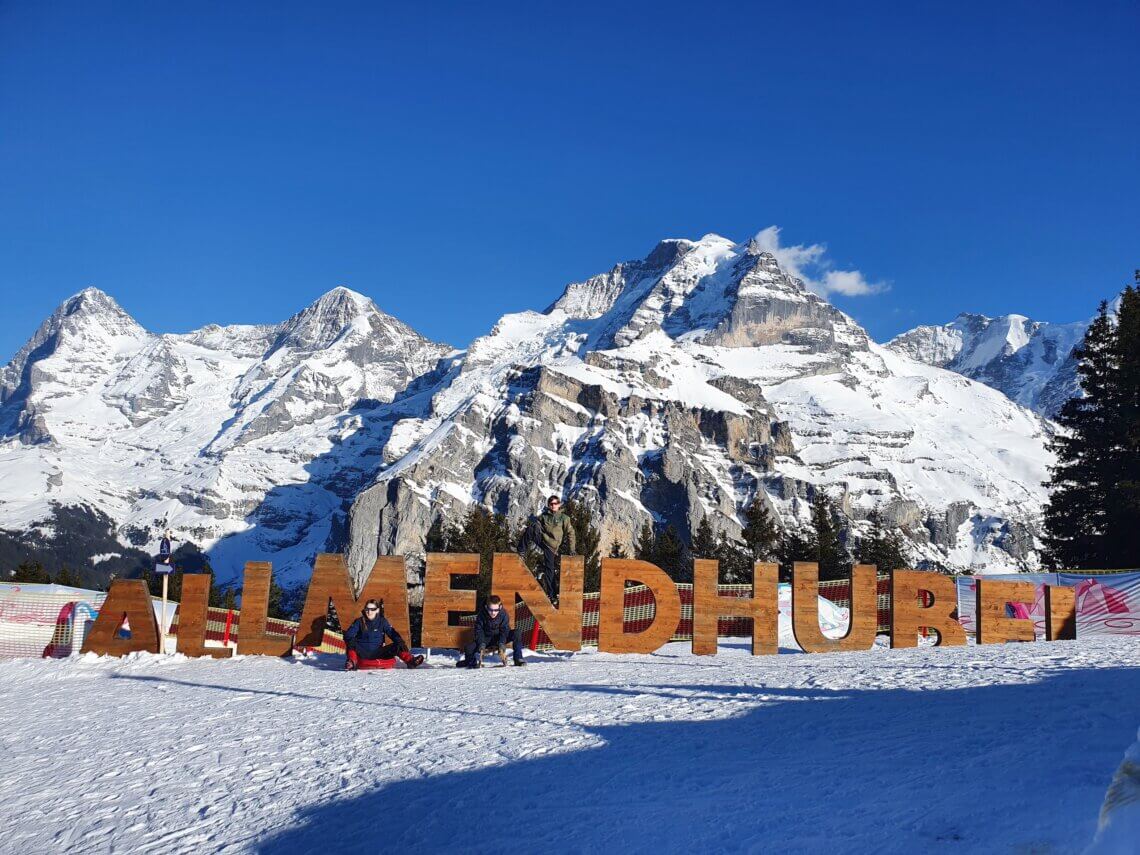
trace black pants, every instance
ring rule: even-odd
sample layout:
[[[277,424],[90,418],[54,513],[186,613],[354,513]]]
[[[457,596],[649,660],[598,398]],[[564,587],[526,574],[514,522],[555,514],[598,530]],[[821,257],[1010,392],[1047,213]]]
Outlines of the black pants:
[[[539,567],[541,571],[539,581],[552,603],[557,603],[560,586],[560,572],[561,556],[556,551],[541,543],[542,557]]]
[[[477,635],[474,641],[467,645],[464,650],[464,660],[469,663],[474,662],[479,651],[488,647],[506,646],[506,642],[512,642],[513,658],[517,661],[523,659],[523,645],[521,636],[515,627],[497,637],[493,638],[482,638]]]

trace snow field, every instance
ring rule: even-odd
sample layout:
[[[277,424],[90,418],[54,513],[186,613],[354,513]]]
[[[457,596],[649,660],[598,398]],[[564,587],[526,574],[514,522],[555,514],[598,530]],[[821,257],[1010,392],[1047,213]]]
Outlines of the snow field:
[[[1105,791],[1140,721],[1140,646],[1130,639],[835,654],[750,657],[743,639],[724,640],[717,657],[693,657],[685,644],[672,644],[651,655],[531,655],[531,667],[457,671],[449,657],[433,655],[431,670],[344,674],[337,656],[287,660],[256,657],[217,661],[137,654],[126,658],[0,661],[0,825],[4,852],[314,852],[346,849],[589,852],[755,851],[760,852],[1079,852],[1092,840]]]

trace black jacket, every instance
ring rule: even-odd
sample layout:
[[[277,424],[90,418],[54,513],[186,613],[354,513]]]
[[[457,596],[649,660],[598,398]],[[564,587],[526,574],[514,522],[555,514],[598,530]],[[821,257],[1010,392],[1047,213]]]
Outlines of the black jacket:
[[[362,616],[354,621],[344,634],[346,648],[354,650],[361,659],[375,659],[384,645],[386,637],[396,644],[403,646],[404,642],[401,636],[383,615],[378,615],[375,619],[369,620]]]

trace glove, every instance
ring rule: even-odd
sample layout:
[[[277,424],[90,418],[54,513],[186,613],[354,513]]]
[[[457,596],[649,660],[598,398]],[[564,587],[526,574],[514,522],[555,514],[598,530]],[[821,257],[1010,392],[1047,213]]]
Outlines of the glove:
[[[347,671],[357,670],[357,665],[351,658],[346,658],[344,669]]]

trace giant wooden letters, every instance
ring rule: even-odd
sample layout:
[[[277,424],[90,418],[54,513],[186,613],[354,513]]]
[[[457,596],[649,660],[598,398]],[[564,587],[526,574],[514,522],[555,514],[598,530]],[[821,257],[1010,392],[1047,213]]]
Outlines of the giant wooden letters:
[[[831,639],[823,634],[819,622],[818,564],[809,562],[795,562],[793,566],[792,595],[792,621],[794,637],[801,648],[807,653],[865,650],[873,646],[877,628],[877,580],[875,567],[871,565],[857,565],[852,569],[850,618],[847,632],[841,638]]]
[[[512,617],[511,624],[517,628],[517,618],[513,607],[516,594],[521,598],[555,647],[567,651],[578,651],[581,647],[581,624],[584,559],[580,556],[563,556],[560,565],[559,607],[554,606],[531,572],[516,554],[496,554],[493,558],[492,592],[499,596]]]
[[[714,655],[717,651],[718,620],[721,616],[752,618],[752,655],[774,654],[778,652],[778,565],[770,563],[755,562],[751,597],[745,598],[719,596],[718,589],[719,561],[696,558],[694,562],[692,653],[699,655]]]
[[[1076,593],[1074,588],[1061,586],[1045,585],[1044,600],[1046,621],[1045,636],[1047,641],[1076,639]]]
[[[157,652],[159,645],[159,631],[149,592],[143,580],[113,579],[107,597],[99,610],[95,623],[84,641],[81,653],[93,652],[100,655],[120,656],[133,652]],[[121,638],[118,634],[125,618],[129,621],[130,638]]]
[[[457,590],[452,587],[453,576],[477,577],[479,570],[479,554],[443,554],[429,553],[427,557],[424,585],[424,609],[421,633],[421,645],[426,648],[436,647],[461,648],[470,642],[473,632],[471,628],[450,625],[449,612],[474,612],[477,607],[475,590]]]
[[[244,569],[241,597],[241,606],[237,637],[237,654],[242,655],[262,655],[285,656],[292,651],[292,639],[268,634],[266,630],[272,569],[270,562],[246,562]]]
[[[382,556],[377,559],[358,596],[353,594],[353,585],[343,556],[338,554],[319,554],[317,558],[307,594],[298,631],[297,645],[301,647],[319,647],[322,643],[328,600],[332,599],[339,618],[344,629],[359,616],[364,603],[371,598],[384,602],[384,613],[389,621],[409,644],[410,638],[406,577],[403,556]]]
[[[209,656],[215,658],[229,658],[234,652],[229,646],[211,647],[205,646],[208,600],[212,579],[211,574],[195,574],[185,573],[182,578],[182,600],[178,609],[179,618],[176,650],[187,656]]]
[[[979,645],[1015,641],[1035,641],[1034,621],[1026,619],[1011,618],[1006,615],[1006,605],[1013,603],[1033,604],[1036,593],[1036,586],[1029,582],[978,579],[976,583],[976,640]]]
[[[641,560],[602,559],[598,650],[611,653],[651,653],[674,637],[682,613],[677,586],[659,567]],[[298,646],[318,647],[322,642],[329,599],[346,626],[367,599],[383,600],[388,620],[410,642],[405,566],[403,556],[379,556],[357,596],[342,555],[318,555],[298,631]],[[721,596],[717,589],[718,562],[698,559],[694,563],[692,651],[698,655],[716,654],[719,617],[751,618],[754,656],[778,652],[778,589],[776,564],[755,563],[751,598]],[[577,555],[562,558],[560,604],[556,608],[516,554],[496,554],[493,560],[492,590],[510,607],[520,597],[558,650],[580,650],[584,560]],[[876,568],[861,564],[852,569],[850,627],[842,638],[830,639],[819,629],[818,569],[814,563],[795,563],[792,586],[792,624],[796,640],[807,653],[869,649],[877,631]],[[915,647],[920,630],[935,630],[939,645],[961,645],[967,641],[956,616],[957,602],[955,581],[936,573],[897,569],[891,575],[891,647]],[[477,607],[475,587],[453,588],[455,576],[477,577],[481,558],[477,554],[428,554],[421,646],[459,648],[470,640],[471,627],[451,625],[450,615],[473,613]],[[117,656],[134,651],[158,651],[159,631],[149,593],[141,580],[115,580],[81,651]],[[977,643],[1035,640],[1034,620],[1007,617],[1009,603],[1034,603],[1036,586],[1028,582],[981,579],[976,582]],[[245,569],[237,644],[238,654],[286,655],[291,649],[291,639],[265,633],[272,566],[264,562],[248,562]],[[230,648],[204,645],[210,577],[203,574],[185,574],[179,614],[178,651],[187,655],[221,657],[231,656]],[[1075,597],[1071,587],[1045,586],[1045,639],[1076,638]],[[652,594],[655,616],[648,621],[648,603],[634,620],[646,627],[625,631],[625,587],[628,581],[644,584]],[[119,635],[124,618],[129,619],[130,637]],[[922,593],[933,598],[929,605],[919,600]]]
[[[598,648],[600,652],[617,653],[651,653],[667,642],[674,635],[680,619],[680,601],[675,584],[660,568],[646,561],[631,559],[602,558]],[[651,625],[638,632],[624,632],[624,593],[626,580],[640,582],[651,590],[655,605],[655,615]]]
[[[936,646],[959,646],[967,644],[965,631],[957,619],[957,586],[952,578],[935,573],[906,570],[896,570],[890,573],[891,607],[891,648],[917,647],[919,630],[934,630],[938,637]],[[928,606],[919,604],[919,593],[928,593],[934,602]]]

